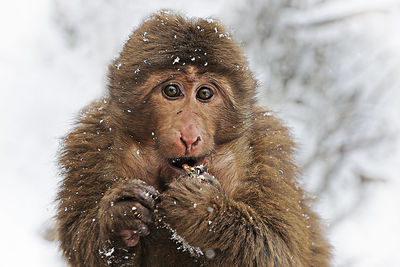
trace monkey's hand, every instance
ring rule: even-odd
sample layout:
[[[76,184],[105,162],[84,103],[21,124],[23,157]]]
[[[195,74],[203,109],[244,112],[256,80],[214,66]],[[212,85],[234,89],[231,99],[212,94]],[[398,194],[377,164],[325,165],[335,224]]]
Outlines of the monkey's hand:
[[[168,190],[159,195],[160,202],[156,206],[156,214],[164,224],[168,225],[177,235],[181,237],[191,246],[195,248],[200,248],[206,257],[205,260],[212,266],[247,266],[246,263],[254,261],[260,263],[259,266],[270,266],[263,261],[267,257],[265,248],[266,236],[274,239],[274,234],[269,231],[256,211],[248,205],[240,200],[227,196],[217,180],[210,183],[204,183],[199,179],[195,179],[181,178],[171,183]],[[282,266],[292,266],[283,264]],[[280,239],[276,239],[278,243]]]
[[[149,234],[149,230],[147,224],[153,223],[153,214],[155,202],[154,200],[158,193],[153,187],[138,179],[132,179],[128,180],[122,180],[109,190],[101,200],[99,212],[100,230],[103,240],[116,239],[123,242],[127,247],[132,247],[137,245],[141,236],[145,236]]]
[[[225,197],[222,189],[217,179],[212,176],[208,175],[208,179],[212,179],[206,183],[201,179],[184,176],[174,181],[170,184],[168,189],[158,196],[159,202],[156,207],[156,214],[161,221],[168,226],[192,246],[197,247],[204,248],[204,241],[205,235],[198,233],[203,230],[207,234],[211,235],[216,222],[214,220],[216,214],[219,210],[221,203]]]

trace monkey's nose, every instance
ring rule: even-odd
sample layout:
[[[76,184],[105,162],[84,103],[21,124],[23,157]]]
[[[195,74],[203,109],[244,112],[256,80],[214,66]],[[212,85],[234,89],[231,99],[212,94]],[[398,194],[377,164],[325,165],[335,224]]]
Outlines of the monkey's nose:
[[[186,150],[189,152],[193,150],[201,141],[201,137],[199,136],[198,136],[194,139],[190,138],[186,138],[182,136],[181,137],[180,139],[185,146]]]
[[[187,127],[180,131],[180,140],[183,144],[185,146],[186,150],[187,153],[191,152],[199,145],[202,140],[200,135],[199,132],[194,125],[191,125]]]

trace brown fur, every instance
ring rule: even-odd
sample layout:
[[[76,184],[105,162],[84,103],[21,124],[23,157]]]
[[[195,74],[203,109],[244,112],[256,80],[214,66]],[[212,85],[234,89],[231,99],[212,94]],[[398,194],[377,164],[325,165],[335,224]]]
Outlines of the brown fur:
[[[302,191],[296,184],[297,170],[292,158],[294,145],[286,128],[269,112],[255,106],[254,96],[256,83],[247,67],[247,62],[238,44],[232,40],[219,21],[189,20],[175,14],[161,12],[150,17],[131,35],[119,57],[110,67],[109,96],[91,105],[84,111],[76,127],[65,139],[60,156],[60,164],[63,168],[64,178],[59,190],[58,231],[61,247],[71,266],[308,266],[321,267],[329,265],[329,246],[322,236],[318,219],[305,202]],[[170,129],[186,117],[200,125],[204,138],[200,152],[207,153],[209,171],[220,182],[215,185],[203,184],[196,180],[180,178],[166,170],[165,159],[179,154],[170,138]],[[190,108],[183,107],[182,115],[175,115],[173,108],[176,102],[165,102],[156,89],[159,82],[177,73],[184,73],[176,79],[188,87],[212,79],[221,89],[214,101],[206,105],[193,103]],[[210,258],[203,255],[193,256],[171,238],[171,232],[161,225],[168,225],[191,246],[200,248],[203,252],[212,251],[216,254]],[[124,229],[143,229],[144,224],[150,231],[142,230],[139,244],[127,248],[118,232]],[[154,198],[140,194],[153,190],[138,179],[159,190],[156,214],[162,221],[154,223],[147,218],[153,218]]]

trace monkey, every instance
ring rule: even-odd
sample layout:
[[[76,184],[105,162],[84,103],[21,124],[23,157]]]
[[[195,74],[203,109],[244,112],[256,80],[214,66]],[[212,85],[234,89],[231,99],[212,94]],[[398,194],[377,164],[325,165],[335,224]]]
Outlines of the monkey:
[[[59,153],[59,161],[62,177],[58,191],[57,230],[60,247],[70,266],[307,266],[318,267],[329,266],[331,246],[324,236],[324,230],[317,215],[310,208],[305,193],[297,183],[301,173],[294,161],[295,146],[289,131],[272,111],[258,106],[256,102],[257,81],[248,66],[248,62],[239,43],[219,20],[213,19],[190,18],[171,11],[160,11],[151,15],[130,35],[118,57],[109,65],[106,95],[83,109],[74,127],[64,138]]]

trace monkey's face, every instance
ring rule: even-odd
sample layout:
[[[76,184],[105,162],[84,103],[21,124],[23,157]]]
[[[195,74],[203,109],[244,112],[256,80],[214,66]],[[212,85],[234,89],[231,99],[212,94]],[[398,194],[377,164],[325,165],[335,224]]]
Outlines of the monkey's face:
[[[194,68],[189,68],[184,71],[167,73],[156,78],[150,79],[150,87],[148,95],[145,102],[152,110],[147,110],[150,119],[149,124],[155,150],[162,162],[162,170],[173,176],[180,175],[183,171],[182,165],[186,164],[194,166],[206,163],[209,157],[215,150],[215,146],[220,120],[224,113],[228,104],[229,92],[228,84],[223,78],[216,75],[206,74],[198,74]]]

